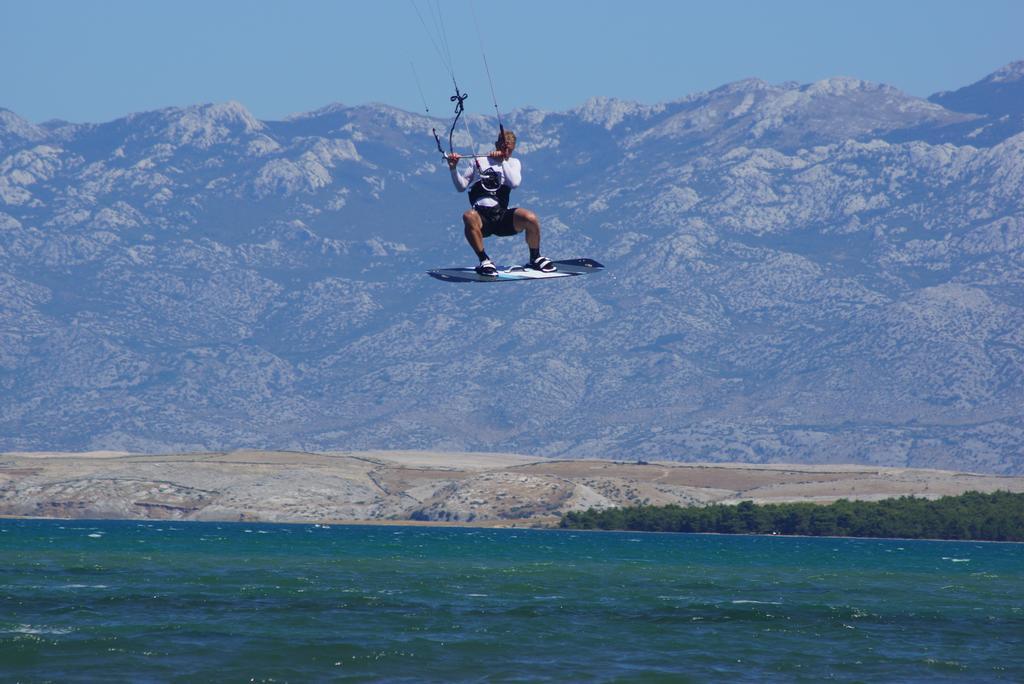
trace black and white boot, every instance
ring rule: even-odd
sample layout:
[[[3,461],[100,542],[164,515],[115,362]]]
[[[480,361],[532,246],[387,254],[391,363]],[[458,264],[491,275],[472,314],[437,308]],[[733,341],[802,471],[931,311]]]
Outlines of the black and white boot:
[[[543,272],[553,272],[557,270],[556,266],[548,257],[539,256],[530,260],[525,267]]]
[[[498,277],[498,270],[494,264],[490,259],[483,259],[475,269],[476,273],[482,276],[493,277]]]

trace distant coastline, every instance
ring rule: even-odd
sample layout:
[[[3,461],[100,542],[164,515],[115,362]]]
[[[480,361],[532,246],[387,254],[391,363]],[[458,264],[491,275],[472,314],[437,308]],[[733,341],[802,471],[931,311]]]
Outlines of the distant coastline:
[[[637,506],[701,506],[752,501],[756,503],[829,503],[840,499],[874,501],[909,495],[931,499],[974,491],[1024,492],[1024,478],[930,470],[843,465],[700,463],[549,459],[515,454],[384,451],[315,453],[242,450],[226,452],[143,455],[118,452],[0,454],[0,515],[29,518],[163,520],[335,524],[468,525],[482,527],[556,527],[569,512]]]
[[[556,531],[567,531],[559,525],[559,518],[540,519],[452,521],[426,521],[402,519],[359,519],[316,521],[219,520],[132,518],[79,518],[44,516],[16,515],[0,513],[0,520],[17,520],[95,523],[110,522],[128,522],[207,523],[239,525],[254,524],[317,526],[327,528],[338,526],[370,526],[393,527],[499,529],[526,529]],[[593,529],[591,530],[570,530],[573,531],[614,531]]]

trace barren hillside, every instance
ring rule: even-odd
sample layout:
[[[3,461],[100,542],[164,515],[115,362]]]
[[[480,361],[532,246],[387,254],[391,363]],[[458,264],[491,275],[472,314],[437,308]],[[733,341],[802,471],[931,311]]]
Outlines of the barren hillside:
[[[568,510],[642,503],[683,505],[735,501],[831,501],[839,498],[876,499],[904,495],[932,497],[969,491],[1024,490],[1024,478],[917,469],[868,467],[857,465],[755,465],[593,460],[557,460],[502,454],[384,451],[317,453],[242,450],[230,452],[157,455],[137,455],[114,452],[0,454],[0,515],[49,517],[296,522],[385,521],[453,521],[480,524],[550,524]]]

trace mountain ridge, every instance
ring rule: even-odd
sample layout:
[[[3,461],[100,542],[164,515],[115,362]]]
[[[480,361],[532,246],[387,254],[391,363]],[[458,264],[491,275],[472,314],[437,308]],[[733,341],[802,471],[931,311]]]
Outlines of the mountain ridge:
[[[30,132],[0,145],[0,450],[101,449],[162,452],[233,448],[489,450],[555,456],[768,462],[853,463],[1024,473],[1024,310],[1024,124],[997,112],[956,112],[881,84],[840,77],[809,84],[772,85],[751,79],[655,106],[598,98],[563,113],[518,109],[504,118],[518,134],[526,177],[514,200],[542,216],[545,252],[562,257],[593,256],[610,266],[603,276],[529,288],[460,287],[428,281],[423,270],[472,260],[459,225],[466,199],[454,193],[429,131],[447,122],[385,105],[333,105],[278,121],[258,121],[236,102],[139,112],[108,123],[25,128],[12,112],[4,129]],[[492,139],[494,118],[470,113],[454,138],[460,149]],[[526,248],[517,240],[489,240],[491,255],[508,264],[525,259]],[[1015,70],[978,88],[1004,87]]]

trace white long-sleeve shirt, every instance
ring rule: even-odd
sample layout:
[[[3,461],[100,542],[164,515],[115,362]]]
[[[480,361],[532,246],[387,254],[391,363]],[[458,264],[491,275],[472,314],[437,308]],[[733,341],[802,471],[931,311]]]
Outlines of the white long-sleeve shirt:
[[[488,157],[485,164],[472,163],[467,170],[459,171],[458,167],[451,169],[452,180],[458,192],[464,192],[475,183],[481,179],[481,171],[486,172],[489,168],[497,175],[503,185],[513,188],[519,187],[521,180],[521,165],[519,160],[515,158],[506,159],[497,164],[493,162],[494,158]],[[490,197],[483,197],[476,202],[476,206],[487,207],[497,206],[498,202]]]

